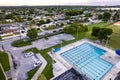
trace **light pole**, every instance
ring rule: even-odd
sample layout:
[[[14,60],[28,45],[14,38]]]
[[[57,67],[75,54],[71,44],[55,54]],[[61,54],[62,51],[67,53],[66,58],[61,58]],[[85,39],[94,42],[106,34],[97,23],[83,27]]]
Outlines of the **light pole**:
[[[77,40],[78,38],[78,28],[76,28],[77,32]]]
[[[106,47],[108,43],[108,41],[110,37],[110,35],[107,35],[107,40],[105,46]]]
[[[61,49],[62,47],[62,34],[60,34],[61,40]]]

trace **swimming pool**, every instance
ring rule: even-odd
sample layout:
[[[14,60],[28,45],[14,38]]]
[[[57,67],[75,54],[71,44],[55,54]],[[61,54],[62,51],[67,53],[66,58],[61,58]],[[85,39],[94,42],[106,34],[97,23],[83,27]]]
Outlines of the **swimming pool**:
[[[92,80],[99,80],[112,68],[112,64],[106,61],[99,57],[102,55],[106,52],[106,51],[96,47],[88,43],[84,43],[80,45],[75,47],[60,54],[60,56],[66,60],[66,61],[72,65],[76,66],[79,70],[85,74],[86,74],[86,76],[90,78]]]

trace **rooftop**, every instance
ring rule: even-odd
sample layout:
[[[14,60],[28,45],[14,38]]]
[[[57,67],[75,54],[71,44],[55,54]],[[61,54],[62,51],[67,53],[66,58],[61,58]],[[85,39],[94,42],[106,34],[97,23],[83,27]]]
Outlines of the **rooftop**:
[[[72,67],[71,69],[65,72],[54,79],[52,80],[86,80],[86,78],[85,78],[74,69]]]

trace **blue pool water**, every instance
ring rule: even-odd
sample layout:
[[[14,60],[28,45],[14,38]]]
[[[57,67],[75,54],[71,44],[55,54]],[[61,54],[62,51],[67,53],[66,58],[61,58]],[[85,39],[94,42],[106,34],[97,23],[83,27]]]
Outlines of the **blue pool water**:
[[[85,44],[82,44],[69,50],[64,52],[60,54],[61,56],[62,57],[69,63],[76,66],[76,67],[92,80],[99,80],[112,68],[112,64],[106,61],[99,57],[102,55],[106,52],[106,51],[96,47],[88,43],[83,43]]]

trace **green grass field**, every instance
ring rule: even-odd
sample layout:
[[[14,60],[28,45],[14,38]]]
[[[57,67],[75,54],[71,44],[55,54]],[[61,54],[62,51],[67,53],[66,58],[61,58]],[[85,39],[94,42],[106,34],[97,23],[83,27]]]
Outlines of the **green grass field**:
[[[87,34],[83,37],[87,37],[86,38],[94,40],[98,38],[96,38],[91,36],[92,28],[93,27],[101,27],[112,28],[113,32],[111,36],[109,41],[108,42],[108,47],[115,50],[118,49],[120,49],[120,41],[119,43],[120,39],[120,26],[116,26],[112,24],[108,23],[100,22],[102,23],[99,23],[88,25],[89,29],[88,27],[88,32],[84,33]]]
[[[113,32],[111,36],[109,41],[108,46],[114,49],[120,49],[120,26],[111,25],[107,27],[114,29],[113,30]]]
[[[0,80],[6,80],[5,77],[5,76],[0,66]]]
[[[4,70],[5,71],[11,70],[10,69],[10,67],[8,55],[5,53],[0,51],[0,62]]]
[[[31,80],[31,79],[37,71],[39,68],[39,66],[31,70],[26,74],[28,74],[28,78],[25,80]]]
[[[31,51],[35,53],[33,54],[38,54],[39,52],[40,51],[36,48],[32,48],[28,49],[22,52],[26,53]]]

